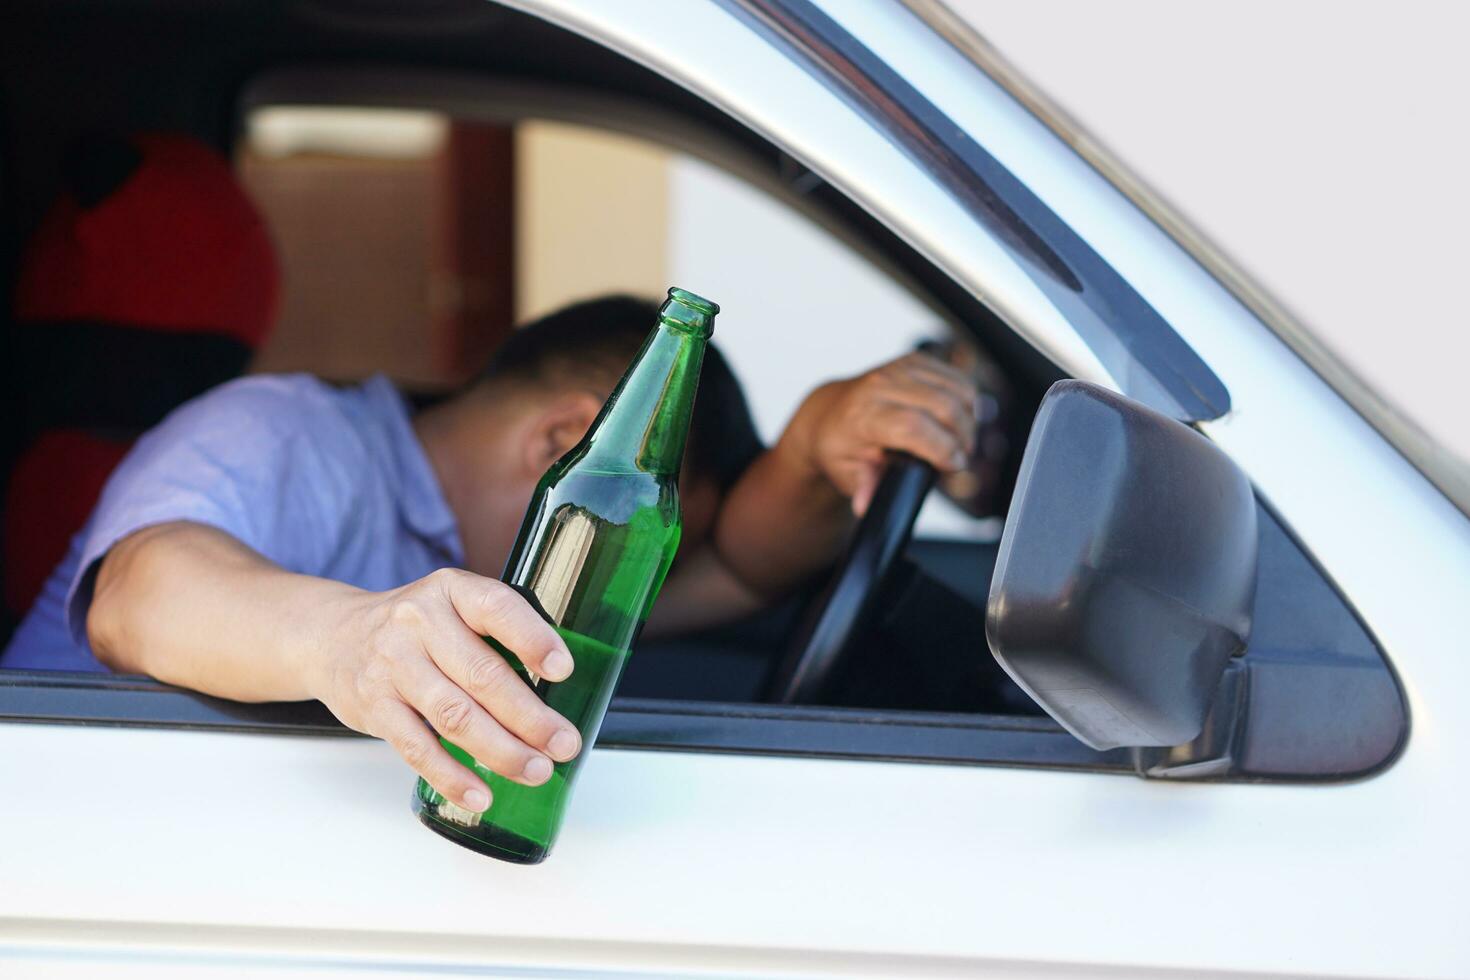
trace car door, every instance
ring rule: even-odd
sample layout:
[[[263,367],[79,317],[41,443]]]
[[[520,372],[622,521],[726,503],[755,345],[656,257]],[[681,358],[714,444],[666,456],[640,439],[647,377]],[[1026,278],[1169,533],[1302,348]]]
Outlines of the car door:
[[[1470,576],[1470,534],[1463,514],[1217,280],[1051,132],[906,7],[878,4],[588,2],[525,0],[514,5],[645,64],[788,152],[921,258],[951,289],[982,301],[1008,329],[1066,373],[1178,410],[1146,343],[1120,339],[1092,308],[1037,280],[1026,236],[977,214],[967,191],[860,101],[822,59],[835,50],[885,84],[904,84],[984,149],[1160,317],[1229,393],[1229,410],[1196,421],[1247,473],[1280,526],[1282,619],[1289,619],[1304,575],[1376,656],[1392,658],[1416,729],[1360,774],[1282,772],[1208,782],[1136,778],[1134,756],[1091,754],[1054,725],[763,706],[621,705],[586,771],[556,855],[535,869],[491,862],[424,833],[408,816],[409,775],[384,744],[341,734],[307,709],[243,710],[125,679],[0,677],[0,833],[0,955],[25,972],[213,975],[497,971],[505,975],[1223,975],[1227,973],[1412,976],[1463,975],[1464,952],[1452,943],[1466,852],[1453,815],[1467,788],[1449,754],[1470,732],[1452,700],[1470,678],[1448,617]]]

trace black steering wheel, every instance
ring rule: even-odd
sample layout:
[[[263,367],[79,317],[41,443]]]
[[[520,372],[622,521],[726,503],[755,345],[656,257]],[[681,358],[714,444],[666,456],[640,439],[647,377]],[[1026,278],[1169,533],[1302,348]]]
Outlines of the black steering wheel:
[[[768,686],[767,700],[778,703],[811,703],[826,689],[856,634],[870,622],[874,598],[906,548],[920,507],[936,479],[935,468],[908,453],[890,452],[888,465],[872,499],[829,583],[809,606]]]

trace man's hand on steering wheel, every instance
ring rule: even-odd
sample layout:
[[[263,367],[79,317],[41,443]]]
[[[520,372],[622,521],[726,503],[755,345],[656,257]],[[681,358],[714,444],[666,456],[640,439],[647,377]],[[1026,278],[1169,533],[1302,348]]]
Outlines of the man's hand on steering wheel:
[[[941,473],[963,469],[975,448],[979,394],[974,381],[965,372],[928,354],[915,351],[853,378],[830,382],[813,391],[796,411],[776,450],[805,461],[849,500],[855,515],[862,516],[884,471],[886,450],[903,450],[933,465]]]
[[[851,378],[827,383],[813,391],[796,411],[776,445],[753,462],[722,500],[712,535],[719,571],[758,601],[771,601],[794,593],[838,560],[854,534],[852,513],[860,517],[869,511],[892,450],[904,451],[946,473],[964,468],[975,443],[978,395],[975,383],[963,372],[930,355],[915,352]],[[719,605],[714,599],[698,603],[704,610]]]
[[[934,474],[966,469],[976,444],[979,392],[966,374],[927,353],[916,352],[881,366],[858,377],[825,385],[813,393],[798,411],[776,451],[805,452],[808,463],[837,492],[850,498],[852,510],[860,519],[823,590],[812,599],[768,683],[767,698],[782,703],[821,703],[830,693],[880,591],[900,559]]]

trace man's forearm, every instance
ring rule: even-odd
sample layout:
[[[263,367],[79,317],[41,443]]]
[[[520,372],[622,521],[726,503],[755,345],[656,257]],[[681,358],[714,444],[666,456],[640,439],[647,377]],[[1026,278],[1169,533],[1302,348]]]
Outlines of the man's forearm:
[[[715,544],[721,560],[748,587],[769,600],[791,589],[837,558],[853,523],[852,511],[864,512],[879,484],[889,449],[908,452],[945,473],[962,467],[973,449],[977,396],[974,382],[959,370],[923,354],[911,354],[851,379],[826,383],[812,392],[797,410],[778,443],[751,466],[727,496],[715,528]]]
[[[340,607],[360,591],[339,582],[286,572],[223,531],[197,524],[180,522],[144,529],[116,544],[102,562],[87,621],[88,637],[98,658],[115,670],[140,673],[203,692],[242,701],[302,700],[317,696],[311,685],[318,635],[334,607]]]
[[[761,609],[765,598],[754,593],[724,563],[713,547],[706,546],[688,555],[681,554],[678,563],[668,577],[642,634],[651,638],[681,634],[733,621]]]
[[[790,592],[834,560],[852,527],[853,520],[848,500],[823,476],[804,462],[790,446],[780,443],[756,460],[726,496],[715,529],[715,545],[722,562],[748,589],[769,600]]]

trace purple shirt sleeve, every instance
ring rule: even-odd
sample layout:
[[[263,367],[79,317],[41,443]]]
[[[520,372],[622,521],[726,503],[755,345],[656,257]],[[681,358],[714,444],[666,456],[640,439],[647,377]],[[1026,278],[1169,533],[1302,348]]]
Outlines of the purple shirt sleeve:
[[[326,385],[306,375],[250,377],[226,384],[177,409],[140,440],[111,476],[82,535],[82,555],[66,595],[67,624],[74,640],[83,643],[98,562],[119,540],[147,527],[175,521],[191,521],[221,529],[285,569],[319,575],[361,507],[355,477],[365,468],[367,448]]]

